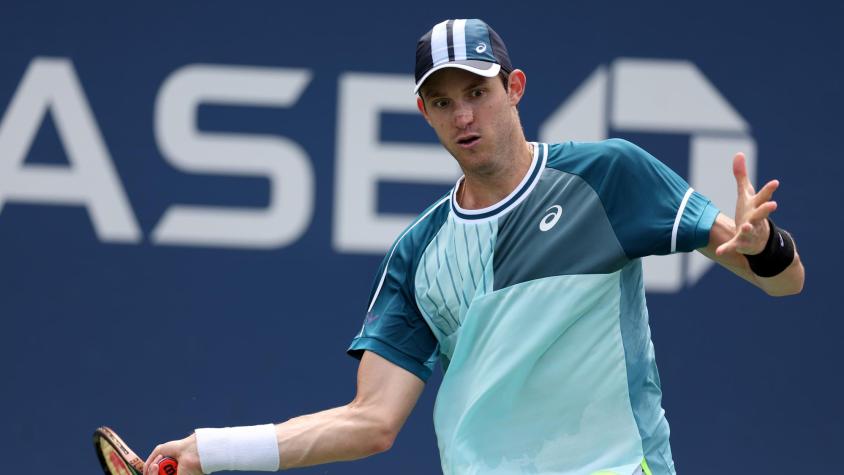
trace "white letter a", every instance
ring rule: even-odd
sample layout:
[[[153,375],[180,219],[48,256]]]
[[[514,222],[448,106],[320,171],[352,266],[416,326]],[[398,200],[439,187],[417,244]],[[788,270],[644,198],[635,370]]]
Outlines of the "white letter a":
[[[6,201],[86,206],[99,240],[113,242],[139,242],[141,233],[71,62],[62,58],[34,58],[28,68],[0,124],[0,213]],[[70,166],[23,163],[48,110],[52,115]]]

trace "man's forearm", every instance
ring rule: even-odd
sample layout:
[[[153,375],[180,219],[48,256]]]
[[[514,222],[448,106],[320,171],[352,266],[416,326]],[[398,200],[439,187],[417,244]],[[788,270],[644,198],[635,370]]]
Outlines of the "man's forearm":
[[[369,411],[352,404],[308,415],[297,417],[276,425],[276,432],[278,443],[281,469],[300,467],[332,462],[359,459],[388,450],[392,444],[395,436],[384,421],[380,421]]]
[[[753,274],[753,277],[757,285],[768,294],[774,296],[783,296],[796,294],[802,291],[804,280],[804,269],[796,250],[791,265],[778,275],[771,277],[763,277]]]

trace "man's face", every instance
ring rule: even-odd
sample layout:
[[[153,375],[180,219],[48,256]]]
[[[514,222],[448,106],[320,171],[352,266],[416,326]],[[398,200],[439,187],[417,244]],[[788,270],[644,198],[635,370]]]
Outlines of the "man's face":
[[[515,108],[518,98],[514,101],[498,77],[487,78],[456,68],[445,68],[433,74],[425,83],[421,91],[421,100],[420,109],[428,122],[434,129],[441,143],[454,156],[465,171],[470,170],[481,172],[485,169],[497,165],[493,162],[502,152],[502,146],[511,138],[514,128],[519,126]]]

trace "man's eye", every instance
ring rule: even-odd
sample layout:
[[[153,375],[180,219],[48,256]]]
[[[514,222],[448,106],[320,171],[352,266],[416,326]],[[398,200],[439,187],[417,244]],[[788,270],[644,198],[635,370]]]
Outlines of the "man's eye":
[[[443,108],[447,106],[448,105],[448,101],[444,99],[434,100],[433,103],[434,107],[439,108]]]
[[[474,97],[480,97],[484,95],[485,93],[486,92],[482,89],[475,89],[471,91],[471,96]]]

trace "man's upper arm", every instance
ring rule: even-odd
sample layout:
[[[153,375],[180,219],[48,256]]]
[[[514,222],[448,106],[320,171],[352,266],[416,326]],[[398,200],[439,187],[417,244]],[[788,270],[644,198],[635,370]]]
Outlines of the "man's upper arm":
[[[361,409],[373,417],[377,417],[382,424],[396,434],[403,425],[406,419],[416,404],[425,384],[418,376],[371,351],[365,351],[361,359],[358,371],[356,396],[350,407]]]

